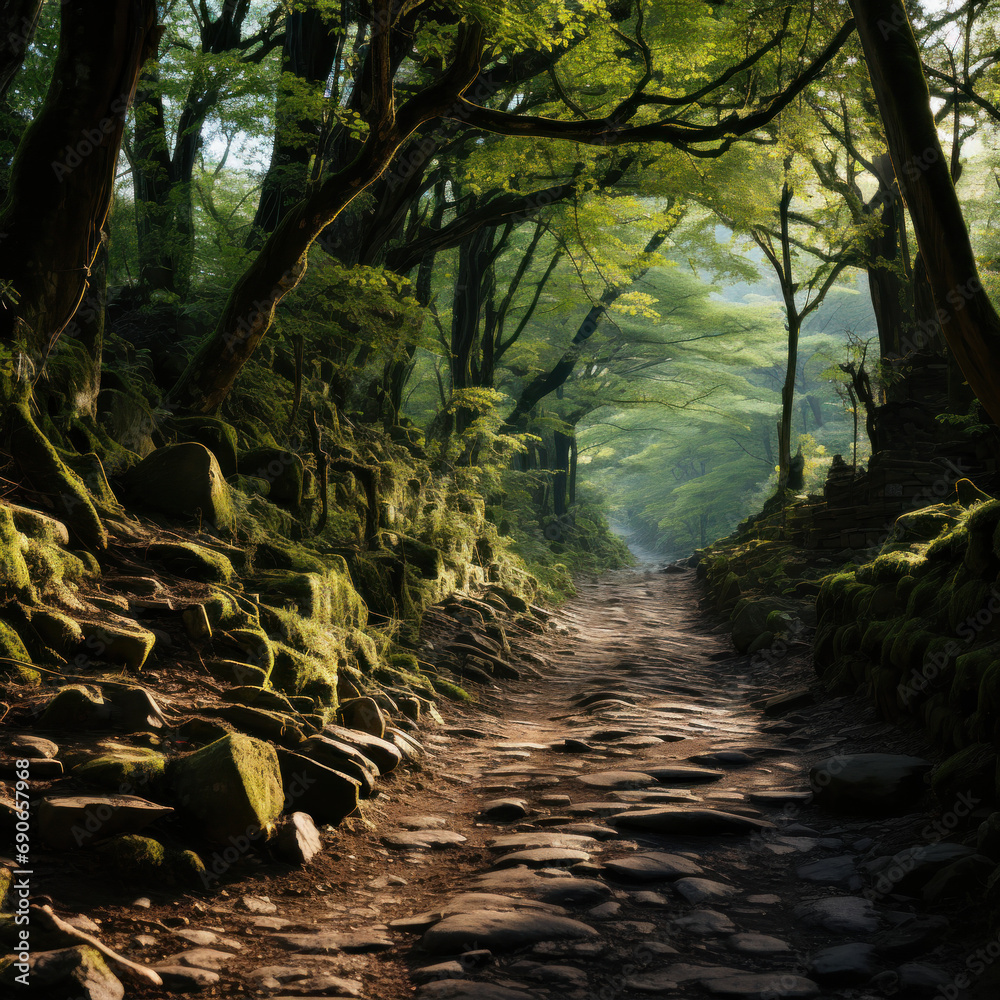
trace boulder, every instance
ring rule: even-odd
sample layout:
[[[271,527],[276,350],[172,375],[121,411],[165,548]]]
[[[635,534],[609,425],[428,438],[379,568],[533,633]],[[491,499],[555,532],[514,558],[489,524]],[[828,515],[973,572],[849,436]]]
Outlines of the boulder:
[[[234,568],[228,557],[205,546],[190,542],[172,542],[155,542],[146,547],[145,554],[147,558],[160,562],[171,572],[183,577],[199,581],[225,583],[231,582],[235,574]]]
[[[393,770],[402,760],[402,754],[392,743],[358,730],[348,729],[338,726],[327,726],[324,730],[324,735],[354,748],[374,763],[380,774],[385,774]]]
[[[31,987],[23,992],[33,996],[73,998],[77,1000],[122,1000],[125,994],[123,985],[110,970],[100,952],[88,944],[51,951],[37,951],[30,955],[28,978]],[[9,996],[17,996],[23,988],[14,978],[19,972],[14,965],[8,965],[0,974],[0,985]]]
[[[274,852],[280,858],[292,864],[305,864],[322,850],[323,844],[319,833],[312,818],[306,812],[296,812],[281,818],[278,824],[274,840]]]
[[[110,871],[129,882],[138,882],[159,887],[186,886],[206,885],[206,869],[201,859],[195,852],[188,850],[182,851],[168,848],[153,838],[131,834],[113,837],[99,846],[98,851],[108,859]]]
[[[51,847],[61,850],[71,849],[119,834],[137,832],[157,820],[173,813],[173,809],[133,795],[64,795],[42,797],[37,809],[38,832],[42,840]]]
[[[269,499],[292,506],[301,505],[303,494],[304,474],[305,470],[301,458],[296,454],[276,448],[263,447],[244,453],[240,458],[239,463],[241,474],[266,481],[269,485]]]
[[[138,747],[122,747],[87,760],[73,767],[72,772],[75,777],[102,788],[128,793],[145,786],[156,786],[162,781],[165,765],[165,756],[151,749]]]
[[[925,778],[932,766],[927,760],[904,755],[870,753],[839,756],[827,759],[811,769],[810,781],[818,803],[837,811],[871,813],[885,813],[912,808],[923,794]]]
[[[739,652],[746,653],[754,642],[768,630],[768,617],[772,612],[784,610],[781,603],[771,598],[745,598],[738,603],[731,617],[731,630],[734,644]]]
[[[269,832],[283,808],[284,796],[277,753],[271,745],[249,736],[232,733],[194,752],[175,759],[168,770],[168,778],[183,809],[201,821],[206,838],[216,843],[227,844],[231,838],[253,837],[262,832]]]
[[[38,725],[45,729],[95,729],[107,725],[110,718],[110,706],[106,704],[99,689],[79,684],[62,687],[45,707],[39,719]]]
[[[141,670],[156,641],[154,634],[133,621],[120,618],[113,620],[106,615],[101,621],[81,622],[81,628],[85,638],[80,655],[87,660],[102,661],[118,664],[133,672]]]
[[[295,748],[295,752],[325,767],[344,774],[359,782],[361,798],[369,798],[374,791],[378,771],[370,760],[354,748],[338,741],[321,736],[314,736]]]
[[[228,477],[237,473],[237,432],[231,425],[217,418],[206,416],[190,416],[188,417],[175,417],[171,422],[171,426],[181,440],[198,442],[210,450],[215,457],[224,476]]]
[[[385,739],[386,721],[377,703],[371,697],[360,697],[343,702],[338,709],[338,720],[348,729],[363,732],[381,739]]]
[[[362,787],[358,780],[347,774],[302,755],[279,748],[278,757],[285,798],[285,808],[308,813],[317,823],[329,823],[335,825],[357,810]]]
[[[157,448],[128,472],[124,478],[126,490],[134,501],[153,510],[175,516],[206,521],[221,530],[232,530],[235,516],[228,486],[215,456],[202,444],[194,441]]]

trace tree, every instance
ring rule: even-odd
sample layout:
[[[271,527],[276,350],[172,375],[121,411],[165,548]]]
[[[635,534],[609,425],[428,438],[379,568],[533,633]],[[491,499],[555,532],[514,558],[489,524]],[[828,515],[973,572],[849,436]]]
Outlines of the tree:
[[[580,120],[556,119],[491,108],[466,96],[480,75],[484,34],[480,24],[462,24],[455,35],[450,66],[434,83],[396,107],[395,81],[398,40],[412,31],[421,8],[399,12],[386,0],[373,2],[374,25],[361,77],[366,103],[363,114],[368,132],[355,161],[316,184],[310,194],[284,217],[236,285],[213,332],[204,343],[171,395],[177,402],[206,413],[217,408],[270,325],[276,304],[302,279],[307,249],[347,206],[389,166],[398,150],[422,125],[441,118],[506,136],[554,138],[601,146],[648,142],[669,143],[694,155],[721,155],[738,137],[754,133],[768,123],[820,74],[853,30],[853,23],[840,29],[829,44],[777,95],[749,115],[730,113],[711,123],[685,122],[679,115],[685,109],[701,109],[705,96],[726,86],[736,72],[753,65],[759,55],[754,53],[693,94],[673,99],[645,90],[655,77],[642,31],[642,14],[636,19],[636,38],[631,42],[642,54],[645,67],[634,89],[608,115]],[[672,105],[671,117],[650,123],[632,124],[632,120],[648,106]]]
[[[983,287],[968,232],[936,126],[916,40],[902,0],[850,0],[884,127],[887,144],[901,192],[911,217],[943,333],[973,391],[994,420],[1000,421],[1000,319]]]
[[[89,291],[92,268],[101,250],[125,120],[144,61],[151,55],[156,39],[156,5],[149,0],[114,0],[94,10],[76,3],[63,6],[58,55],[45,104],[22,138],[13,164],[9,191],[0,211],[0,271],[4,292],[0,320],[0,333],[6,364],[0,383],[4,407],[4,431],[35,489],[60,498],[68,520],[84,545],[103,546],[106,535],[82,484],[70,474],[31,416],[29,408],[32,385],[46,359]],[[100,343],[88,345],[93,368],[99,371]]]

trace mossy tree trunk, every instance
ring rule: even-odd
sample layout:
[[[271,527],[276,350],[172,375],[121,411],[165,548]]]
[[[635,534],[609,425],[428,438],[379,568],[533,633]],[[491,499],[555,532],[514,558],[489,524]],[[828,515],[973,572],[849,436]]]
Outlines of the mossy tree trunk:
[[[944,336],[970,385],[993,419],[1000,422],[1000,318],[982,286],[970,239],[934,119],[918,46],[902,0],[850,0],[874,91],[882,117],[888,147],[899,186],[911,218]]]
[[[103,229],[112,201],[115,173],[125,121],[143,62],[155,46],[157,9],[153,0],[113,0],[94,6],[77,1],[62,4],[59,47],[51,81],[43,106],[22,138],[12,165],[10,189],[0,211],[0,279],[4,297],[0,314],[0,340],[8,361],[0,380],[4,436],[22,466],[27,486],[46,497],[74,530],[80,543],[99,547],[106,542],[105,532],[81,481],[70,473],[34,422],[29,407],[33,379],[88,295],[92,268],[101,249]]]

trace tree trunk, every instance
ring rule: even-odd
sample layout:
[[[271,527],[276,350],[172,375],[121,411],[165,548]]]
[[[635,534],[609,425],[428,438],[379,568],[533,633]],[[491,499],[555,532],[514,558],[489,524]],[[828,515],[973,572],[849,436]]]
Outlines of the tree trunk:
[[[63,4],[58,53],[50,86],[41,110],[23,136],[12,165],[10,190],[0,212],[0,282],[4,284],[5,308],[0,311],[0,341],[15,360],[0,384],[5,437],[20,462],[27,486],[52,499],[82,545],[97,547],[106,545],[106,534],[82,482],[69,471],[31,418],[29,402],[33,378],[88,294],[92,268],[102,245],[102,230],[110,208],[126,112],[132,99],[142,64],[156,44],[156,4],[150,0],[110,0],[96,7],[77,2]]]
[[[922,70],[920,53],[902,0],[850,0],[874,91],[880,108],[889,151],[900,188],[908,209],[926,270],[943,333],[972,389],[995,421],[1000,422],[1000,318],[983,288],[965,222],[933,117],[927,85]]]
[[[572,435],[568,435],[556,430],[554,436],[554,460],[553,497],[554,513],[558,518],[566,514],[570,461],[573,439]]]
[[[310,159],[317,151],[320,128],[320,122],[301,119],[296,113],[302,99],[279,86],[275,115],[275,125],[271,159],[263,184],[248,244],[256,249],[276,227],[287,211],[304,195]],[[317,9],[295,10],[286,16],[281,66],[283,73],[289,73],[313,87],[325,83],[331,72],[337,55],[340,37]]]

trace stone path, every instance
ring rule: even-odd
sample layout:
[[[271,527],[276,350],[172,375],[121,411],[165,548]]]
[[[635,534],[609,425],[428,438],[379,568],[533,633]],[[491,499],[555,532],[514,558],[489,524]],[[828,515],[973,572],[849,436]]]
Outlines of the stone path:
[[[973,847],[935,844],[920,738],[880,725],[860,699],[786,699],[795,711],[765,716],[764,703],[787,688],[789,675],[811,679],[805,649],[781,665],[734,655],[727,635],[706,625],[692,576],[646,573],[586,585],[528,647],[543,679],[525,680],[483,695],[483,707],[420,734],[428,755],[413,787],[388,792],[384,823],[334,848],[341,881],[332,892],[329,870],[300,879],[290,898],[274,886],[185,912],[175,926],[126,939],[129,958],[164,953],[165,937],[176,938],[176,951],[155,961],[172,990],[248,996],[442,1000],[636,1000],[643,997],[842,998],[995,996],[982,990],[989,973],[958,980],[985,929],[963,926],[963,865],[976,855]],[[366,859],[360,852],[365,836],[376,854]],[[139,986],[130,996],[159,995]],[[882,801],[888,814],[871,819]]]

